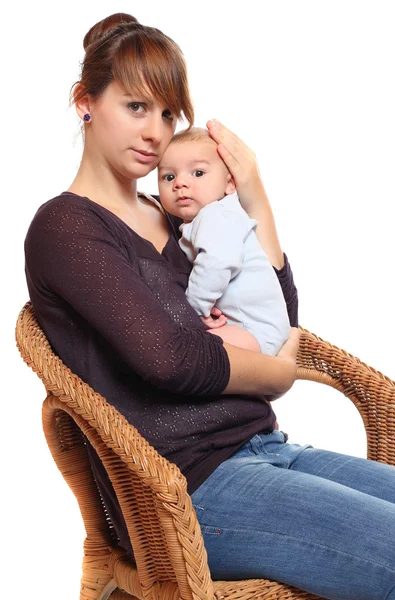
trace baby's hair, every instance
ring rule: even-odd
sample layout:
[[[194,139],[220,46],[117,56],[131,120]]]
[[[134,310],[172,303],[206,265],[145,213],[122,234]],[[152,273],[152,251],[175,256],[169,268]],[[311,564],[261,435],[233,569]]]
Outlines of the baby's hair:
[[[70,104],[77,102],[86,94],[97,99],[114,79],[122,84],[126,90],[143,98],[147,98],[147,92],[164,105],[177,118],[185,117],[191,127],[194,119],[194,111],[189,90],[185,60],[179,47],[173,40],[157,29],[140,24],[135,17],[124,13],[116,13],[95,24],[85,35],[83,43],[86,54],[81,66],[81,78],[73,85],[70,94]]]
[[[198,127],[190,127],[180,131],[175,134],[174,135],[170,143],[181,143],[191,141],[199,141],[204,140],[211,141],[215,143],[209,134],[208,130],[204,128]]]
[[[205,141],[212,144],[216,145],[215,141],[210,135],[207,129],[199,127],[189,127],[174,134],[170,142],[169,146],[172,144],[180,144],[188,142]],[[229,169],[226,164],[222,159],[225,169],[230,173]]]

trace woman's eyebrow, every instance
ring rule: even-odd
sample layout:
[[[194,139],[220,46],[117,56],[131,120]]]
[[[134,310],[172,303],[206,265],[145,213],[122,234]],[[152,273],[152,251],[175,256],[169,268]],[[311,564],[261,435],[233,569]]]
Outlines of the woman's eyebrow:
[[[122,95],[125,97],[128,97],[133,100],[145,102],[147,104],[153,104],[154,100],[150,97],[146,96],[145,95],[141,93],[136,91],[134,94],[128,93],[130,92],[126,92]]]

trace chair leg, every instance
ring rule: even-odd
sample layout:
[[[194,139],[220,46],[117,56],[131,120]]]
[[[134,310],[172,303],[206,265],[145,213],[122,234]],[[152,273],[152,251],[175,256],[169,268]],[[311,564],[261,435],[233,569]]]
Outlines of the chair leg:
[[[83,572],[81,582],[80,600],[107,600],[111,594],[117,587],[113,579],[113,575],[110,571],[109,566],[111,551],[108,547],[96,547],[94,551],[93,548],[87,549],[87,543],[85,543],[85,552],[83,562]]]

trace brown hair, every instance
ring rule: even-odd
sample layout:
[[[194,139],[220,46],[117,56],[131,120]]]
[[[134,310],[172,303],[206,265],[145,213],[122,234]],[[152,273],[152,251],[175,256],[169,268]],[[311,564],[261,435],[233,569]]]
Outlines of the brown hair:
[[[133,16],[123,13],[116,13],[95,24],[85,35],[83,43],[86,54],[82,64],[80,80],[73,85],[70,94],[71,105],[87,94],[94,98],[100,96],[111,81],[117,80],[130,92],[141,94],[143,98],[147,96],[147,88],[154,98],[161,102],[177,119],[185,117],[191,127],[194,119],[194,111],[189,91],[186,66],[183,55],[178,45],[158,29],[141,25]]]

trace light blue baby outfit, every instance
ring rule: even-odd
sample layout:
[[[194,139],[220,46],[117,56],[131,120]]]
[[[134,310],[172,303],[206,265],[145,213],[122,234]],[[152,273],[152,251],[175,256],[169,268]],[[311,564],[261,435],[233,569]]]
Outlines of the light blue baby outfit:
[[[203,207],[193,221],[180,226],[182,236],[179,242],[182,250],[193,265],[186,294],[188,301],[200,316],[208,317],[213,306],[217,306],[226,316],[228,324],[240,326],[249,331],[258,341],[263,353],[275,356],[289,336],[290,326],[286,305],[278,279],[266,254],[260,245],[255,232],[257,224],[256,220],[250,218],[241,206],[237,194],[235,193]]]

